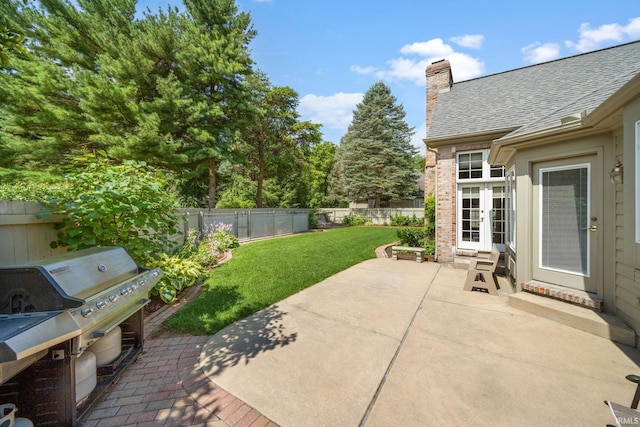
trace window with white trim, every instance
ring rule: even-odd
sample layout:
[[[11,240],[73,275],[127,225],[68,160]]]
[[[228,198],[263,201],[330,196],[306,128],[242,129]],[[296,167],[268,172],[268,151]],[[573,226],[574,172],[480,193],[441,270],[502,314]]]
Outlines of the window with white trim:
[[[511,167],[506,176],[506,192],[505,196],[506,200],[505,202],[506,224],[506,243],[515,251],[516,238],[515,237],[516,213],[516,189],[515,168]]]
[[[504,166],[495,166],[489,165],[487,161],[489,150],[479,150],[477,151],[461,152],[457,153],[457,160],[456,164],[457,170],[456,176],[458,182],[488,181],[505,179],[505,171]]]

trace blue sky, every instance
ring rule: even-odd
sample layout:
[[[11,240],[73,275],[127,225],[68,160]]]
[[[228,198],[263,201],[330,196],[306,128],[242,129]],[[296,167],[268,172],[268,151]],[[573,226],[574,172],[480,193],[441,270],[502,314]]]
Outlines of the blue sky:
[[[300,104],[298,109],[302,119],[321,124],[325,140],[338,144],[351,121],[352,112],[369,87],[381,80],[391,88],[393,94],[406,110],[406,122],[417,131],[412,142],[424,153],[426,90],[424,72],[427,65],[434,61],[445,58],[451,62],[454,81],[461,81],[599,49],[640,39],[640,5],[637,0],[619,0],[591,2],[569,0],[495,1],[348,0],[236,0],[239,9],[251,15],[254,28],[259,33],[251,45],[252,57],[258,68],[267,74],[274,85],[291,87],[299,94]],[[154,10],[180,4],[179,0],[140,0],[139,5]]]

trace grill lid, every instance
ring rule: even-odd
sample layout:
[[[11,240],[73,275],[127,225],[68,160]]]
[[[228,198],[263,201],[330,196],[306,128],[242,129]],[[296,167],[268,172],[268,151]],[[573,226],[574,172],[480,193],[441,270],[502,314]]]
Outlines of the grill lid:
[[[14,266],[0,267],[0,314],[10,314],[62,310],[80,307],[94,295],[105,289],[139,273],[140,269],[123,247],[97,247],[78,251],[70,252],[40,260]]]

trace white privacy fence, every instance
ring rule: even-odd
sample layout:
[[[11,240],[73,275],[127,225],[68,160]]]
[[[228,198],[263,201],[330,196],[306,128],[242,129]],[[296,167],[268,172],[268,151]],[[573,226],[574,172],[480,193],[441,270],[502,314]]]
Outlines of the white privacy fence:
[[[344,217],[350,215],[358,215],[371,220],[374,225],[391,225],[391,219],[395,216],[403,216],[411,218],[415,215],[418,218],[424,218],[424,208],[323,208],[318,210],[318,213],[323,212],[327,220],[330,222],[339,224],[343,222]]]

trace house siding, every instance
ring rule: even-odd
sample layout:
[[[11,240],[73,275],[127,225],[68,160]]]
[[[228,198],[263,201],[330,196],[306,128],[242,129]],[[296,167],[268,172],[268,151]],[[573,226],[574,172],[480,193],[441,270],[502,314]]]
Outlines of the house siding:
[[[616,185],[615,200],[615,300],[614,304],[616,315],[636,331],[640,331],[640,306],[637,302],[640,297],[640,252],[639,245],[635,241],[637,213],[635,209],[636,183],[635,145],[635,124],[640,118],[640,99],[637,99],[624,108],[624,132],[616,138],[616,157],[624,164],[624,180],[623,184]]]
[[[613,135],[610,131],[604,133],[559,142],[540,143],[530,148],[519,150],[512,163],[508,164],[507,169],[515,165],[516,181],[516,235],[517,255],[515,262],[518,285],[540,279],[534,276],[534,242],[539,238],[534,233],[534,223],[536,212],[532,212],[534,201],[533,172],[536,164],[558,161],[592,155],[596,157],[593,165],[594,173],[602,175],[601,182],[594,183],[601,186],[606,200],[601,207],[601,213],[596,213],[598,232],[598,244],[601,248],[602,257],[601,270],[597,270],[598,277],[597,284],[597,294],[605,299],[605,308],[613,312],[614,278],[614,238],[613,191],[613,186],[609,181],[608,172],[614,162]],[[554,285],[565,286],[565,283],[549,283]]]

